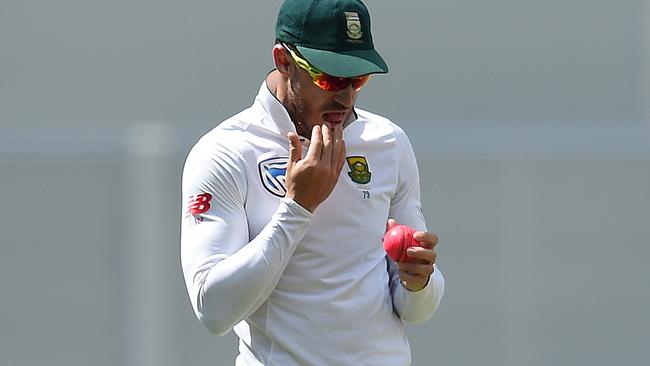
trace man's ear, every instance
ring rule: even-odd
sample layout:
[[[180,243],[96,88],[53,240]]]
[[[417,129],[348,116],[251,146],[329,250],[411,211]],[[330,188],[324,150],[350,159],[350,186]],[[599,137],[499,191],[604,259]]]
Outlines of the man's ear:
[[[273,53],[273,58],[275,67],[282,75],[289,76],[289,68],[292,61],[290,55],[286,49],[280,44],[275,44],[272,51]]]

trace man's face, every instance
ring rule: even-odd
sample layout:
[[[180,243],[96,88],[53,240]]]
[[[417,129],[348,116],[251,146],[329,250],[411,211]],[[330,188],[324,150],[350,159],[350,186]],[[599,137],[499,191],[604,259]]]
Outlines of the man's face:
[[[310,138],[313,126],[323,124],[331,128],[338,124],[343,124],[349,117],[352,112],[357,93],[351,84],[346,88],[336,92],[325,91],[313,83],[311,77],[308,72],[300,68],[294,63],[290,67],[290,73],[288,93],[285,106],[292,120],[296,126],[298,134],[306,138]]]

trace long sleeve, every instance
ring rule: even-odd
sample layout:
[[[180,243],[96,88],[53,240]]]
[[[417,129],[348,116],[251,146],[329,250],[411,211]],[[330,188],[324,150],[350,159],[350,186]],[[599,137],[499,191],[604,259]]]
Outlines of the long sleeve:
[[[441,301],[444,290],[444,279],[442,274],[437,267],[437,265],[434,265],[434,271],[430,276],[428,284],[421,291],[413,292],[401,285],[399,274],[399,270],[396,263],[387,258],[389,276],[390,278],[390,290],[393,300],[393,305],[396,311],[404,321],[415,323],[423,322],[430,318],[438,307]]]
[[[420,193],[419,174],[415,156],[410,143],[404,132],[398,128],[396,132],[398,161],[398,180],[397,189],[391,203],[389,217],[394,218],[398,223],[408,225],[419,231],[427,231],[420,199]],[[431,317],[440,304],[444,291],[444,278],[436,264],[425,288],[413,293],[401,285],[398,266],[387,256],[387,264],[390,280],[389,284],[394,308],[403,320],[411,322],[422,322]]]
[[[249,241],[248,224],[244,209],[246,182],[239,170],[243,165],[238,163],[236,155],[218,148],[217,153],[210,156],[195,148],[187,158],[183,175],[183,197],[189,201],[189,211],[183,213],[181,233],[181,262],[187,289],[193,309],[197,317],[211,332],[221,335],[226,333],[237,323],[250,315],[264,302],[276,285],[294,250],[307,229],[311,219],[311,213],[290,199],[283,199],[271,220],[256,237]]]

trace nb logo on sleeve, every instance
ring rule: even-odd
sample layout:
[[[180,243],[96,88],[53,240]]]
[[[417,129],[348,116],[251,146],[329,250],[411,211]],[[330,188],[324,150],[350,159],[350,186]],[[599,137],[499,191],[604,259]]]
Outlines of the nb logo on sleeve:
[[[188,208],[187,213],[189,217],[190,214],[195,216],[204,213],[208,211],[211,207],[210,202],[212,198],[212,195],[208,193],[203,193],[194,196],[190,196],[188,200]]]

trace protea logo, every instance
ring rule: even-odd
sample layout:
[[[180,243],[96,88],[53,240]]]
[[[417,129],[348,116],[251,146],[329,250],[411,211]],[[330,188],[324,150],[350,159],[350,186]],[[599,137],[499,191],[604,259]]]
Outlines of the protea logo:
[[[362,38],[363,34],[361,28],[361,24],[360,19],[358,13],[354,12],[345,12],[346,21],[347,25],[347,35],[350,39],[355,40]]]
[[[365,157],[361,156],[351,156],[346,158],[350,171],[348,174],[353,181],[357,183],[363,184],[367,184],[371,179],[372,174],[369,170],[368,162]]]
[[[272,194],[279,197],[284,197],[287,193],[285,180],[287,167],[288,157],[277,157],[265,160],[259,163],[259,171],[262,184]]]

